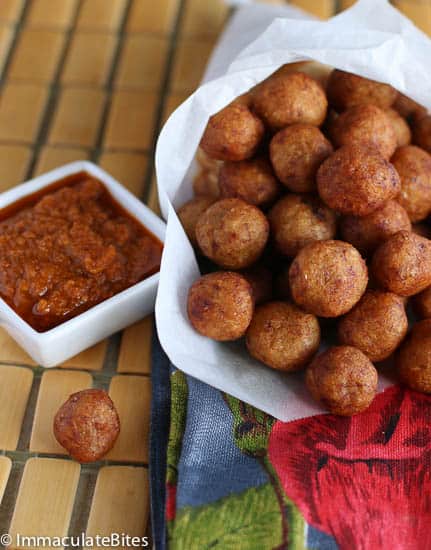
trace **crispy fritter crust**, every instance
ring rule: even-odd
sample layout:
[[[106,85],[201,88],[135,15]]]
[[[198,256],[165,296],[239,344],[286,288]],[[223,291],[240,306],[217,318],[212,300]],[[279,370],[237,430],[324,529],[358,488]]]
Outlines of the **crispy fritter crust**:
[[[388,109],[384,112],[390,120],[394,129],[397,141],[397,147],[405,146],[410,144],[412,139],[412,133],[410,128],[406,120],[394,109]]]
[[[60,408],[54,418],[54,434],[57,440],[68,452],[72,458],[81,463],[93,462],[102,459],[113,446],[120,432],[120,422],[118,414],[112,401],[107,392],[99,389],[88,389],[72,394]]]
[[[284,197],[275,204],[268,215],[272,237],[279,252],[285,255],[293,257],[306,245],[316,241],[332,239],[335,235],[336,229],[336,214],[331,210],[317,197],[310,195],[291,194]]]
[[[330,75],[327,85],[327,93],[330,104],[339,111],[344,111],[344,110],[357,105],[371,104],[384,109],[391,107],[397,96],[398,92],[388,84],[378,82],[347,72],[335,69]]]
[[[389,200],[383,207],[364,217],[346,216],[341,219],[340,226],[341,234],[343,239],[351,244],[363,254],[367,254],[374,251],[375,249],[392,235],[402,230],[410,231],[412,226],[408,215],[404,208],[395,200]]]
[[[279,180],[290,190],[296,192],[308,192],[316,190],[315,177],[320,164],[334,151],[331,144],[317,127],[304,124],[296,124],[279,131],[272,139],[270,145],[270,156],[272,164]]]
[[[346,313],[358,302],[365,291],[368,280],[367,266],[357,250],[349,244],[342,241],[330,240],[326,241],[319,241],[306,246],[300,251],[292,263],[289,272],[290,287],[293,299],[303,309],[318,316],[325,317],[337,317]]]
[[[269,236],[269,224],[264,214],[256,207],[236,198],[219,200],[211,206],[199,217],[196,227],[196,239],[203,254],[220,266],[227,269],[240,269],[249,267],[259,259],[263,251]]]
[[[270,302],[257,308],[246,334],[246,344],[251,355],[258,360],[275,369],[286,371],[293,371],[304,367],[316,352],[320,343],[320,330],[318,320],[314,315],[306,313],[291,303],[285,302]]]
[[[225,162],[220,170],[219,179],[219,185],[222,198],[239,198],[251,204],[264,207],[274,202],[281,191],[281,187],[272,169],[271,165],[265,157],[259,157],[251,160],[236,162]]]
[[[372,361],[382,361],[392,354],[406,335],[408,327],[408,321],[404,306],[403,299],[393,293],[368,290],[357,304],[340,322],[338,328],[338,335],[340,343],[358,348]]]
[[[379,246],[373,256],[371,267],[373,275],[381,287],[401,296],[411,296],[420,292],[431,284],[431,241],[412,232],[406,231],[400,231]]]
[[[408,97],[399,92],[392,106],[394,110],[395,110],[404,118],[416,117],[419,118],[426,115],[427,111],[424,107]]]
[[[201,140],[200,146],[208,156],[220,160],[238,161],[250,158],[254,155],[264,135],[264,126],[261,120],[245,105],[241,102],[236,102],[232,103],[210,118]]]
[[[199,218],[216,200],[208,196],[201,196],[190,200],[183,205],[178,211],[178,216],[189,239],[192,245],[196,248],[197,242],[195,232],[197,222]]]
[[[412,298],[412,303],[415,314],[421,319],[431,318],[431,286],[430,286]]]
[[[400,177],[401,183],[401,190],[397,198],[398,202],[405,208],[412,222],[417,222],[426,218],[431,210],[431,156],[427,152],[420,148],[415,146],[407,146],[398,148],[391,160]]]
[[[326,118],[327,102],[325,93],[321,85],[307,74],[298,72],[275,74],[257,87],[253,95],[253,107],[258,116],[262,118],[266,125],[273,130],[277,130],[292,124],[302,123],[320,126]]]
[[[431,393],[431,319],[427,319],[415,324],[412,330],[407,338],[400,348],[398,353],[396,362],[398,371],[401,381],[414,390],[426,393]]]
[[[397,144],[397,138],[393,124],[386,112],[379,108],[373,105],[358,105],[348,109],[335,119],[330,127],[330,134],[334,144],[338,147],[351,144],[368,146],[378,151],[384,158],[389,159],[395,151]]]
[[[249,325],[253,314],[254,301],[252,287],[244,277],[234,272],[215,272],[203,276],[193,284],[189,291],[187,305],[188,316],[192,325],[200,334],[219,341],[235,340],[243,336]]]
[[[316,357],[307,368],[306,375],[306,384],[312,396],[330,412],[337,415],[350,416],[361,412],[368,408],[376,394],[378,377],[376,369],[368,358],[359,350],[350,346],[333,346]]]
[[[356,145],[349,145],[336,150],[320,167],[317,174],[317,183],[320,196],[329,207],[345,215],[365,216],[380,208],[389,200],[397,196],[400,190],[400,180],[397,172],[392,165],[379,154],[373,150]]]
[[[418,117],[415,121],[413,125],[413,142],[420,147],[430,153],[431,153],[431,115],[427,115],[422,117]]]

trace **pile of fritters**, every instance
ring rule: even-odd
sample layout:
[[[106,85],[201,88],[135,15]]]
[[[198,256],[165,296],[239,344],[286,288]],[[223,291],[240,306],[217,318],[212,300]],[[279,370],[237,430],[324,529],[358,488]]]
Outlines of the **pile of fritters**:
[[[431,393],[431,230],[426,223],[431,210],[431,117],[425,109],[388,85],[334,69],[323,82],[288,64],[209,119],[197,156],[201,169],[194,181],[195,198],[183,205],[177,213],[196,252],[210,261],[204,262],[207,273],[193,284],[188,295],[188,316],[194,328],[202,335],[222,342],[244,337],[249,354],[269,367],[287,372],[306,368],[306,382],[311,394],[333,414],[351,415],[368,408],[377,390],[377,371],[373,363],[391,360],[401,380],[415,390]],[[335,330],[339,342],[317,355],[323,333]],[[411,304],[417,321],[409,335],[406,309]]]

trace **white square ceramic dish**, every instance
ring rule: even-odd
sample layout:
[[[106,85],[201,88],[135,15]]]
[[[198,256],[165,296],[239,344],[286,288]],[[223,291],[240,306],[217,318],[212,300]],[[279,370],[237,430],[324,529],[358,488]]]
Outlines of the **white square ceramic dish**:
[[[37,332],[19,316],[0,297],[0,324],[27,352],[37,363],[45,367],[52,367],[61,363],[112,334],[137,321],[153,311],[159,277],[159,272],[140,282],[52,329],[45,332]],[[63,166],[24,183],[0,195],[0,209],[1,209],[56,182],[74,174],[85,172],[99,180],[105,185],[117,202],[159,239],[163,242],[165,234],[165,223],[123,186],[107,173],[91,162],[85,161],[78,161]]]

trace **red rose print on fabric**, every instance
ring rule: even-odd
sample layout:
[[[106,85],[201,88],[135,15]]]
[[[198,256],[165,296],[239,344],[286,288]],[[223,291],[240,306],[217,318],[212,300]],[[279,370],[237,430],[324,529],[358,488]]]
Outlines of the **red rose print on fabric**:
[[[295,502],[309,524],[335,537],[340,548],[348,550],[379,550],[385,548],[393,550],[414,550],[431,548],[431,397],[397,387],[393,387],[378,395],[368,410],[351,418],[322,415],[288,423],[276,422],[269,438],[269,457],[288,497]]]

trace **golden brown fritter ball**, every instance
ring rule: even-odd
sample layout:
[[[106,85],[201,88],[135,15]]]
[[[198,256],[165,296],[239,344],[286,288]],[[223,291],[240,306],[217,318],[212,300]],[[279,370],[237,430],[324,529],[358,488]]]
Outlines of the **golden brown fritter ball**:
[[[401,381],[414,390],[426,393],[431,393],[431,319],[426,319],[415,324],[407,338],[401,346],[397,355],[396,364]]]
[[[268,301],[272,298],[273,288],[272,272],[263,265],[258,264],[250,268],[241,272],[244,278],[251,284],[255,306]]]
[[[347,72],[336,69],[330,75],[327,85],[327,93],[329,102],[336,110],[341,111],[359,105],[370,104],[385,109],[391,107],[397,96],[398,92],[389,85],[375,81]]]
[[[392,293],[372,290],[368,290],[354,308],[343,317],[338,326],[338,335],[340,343],[358,348],[372,361],[382,361],[392,354],[406,335],[408,327],[408,321],[402,298]]]
[[[285,255],[293,257],[306,245],[312,242],[331,239],[336,235],[336,217],[334,212],[324,205],[318,197],[311,195],[290,194],[282,198],[273,206],[268,215],[272,236],[278,251]]]
[[[327,102],[324,90],[319,83],[309,76],[301,72],[293,72],[287,74],[277,73],[260,84],[256,89],[253,95],[253,107],[258,116],[262,118],[266,125],[273,130],[278,130],[288,125],[300,123],[309,124],[320,126],[326,118]]]
[[[397,149],[391,160],[400,177],[401,183],[401,191],[397,198],[397,200],[406,210],[412,222],[417,222],[426,218],[431,209],[431,156],[425,151],[415,146],[406,146]]]
[[[193,178],[193,190],[196,196],[207,196],[216,199],[220,198],[219,179],[219,171],[215,172],[206,170],[202,170]]]
[[[200,216],[214,203],[215,199],[207,196],[199,196],[185,203],[178,211],[178,216],[183,226],[184,230],[193,246],[196,247],[197,243],[195,232],[197,222]]]
[[[431,115],[422,116],[424,117],[420,117],[413,123],[413,142],[420,147],[431,154]]]
[[[305,124],[295,124],[280,131],[273,137],[270,143],[270,156],[273,167],[279,179],[290,190],[296,192],[307,192],[315,190],[315,176],[320,165],[333,151],[332,145],[317,127]]]
[[[412,116],[421,116],[426,115],[426,110],[423,106],[401,93],[398,94],[392,106],[403,118],[408,118]]]
[[[68,399],[60,408],[55,416],[53,428],[55,436],[60,445],[66,449],[72,458],[81,463],[87,463],[97,461],[104,457],[113,446],[120,432],[120,422],[118,414],[112,401],[107,392],[99,389],[86,389],[73,394]]]
[[[220,266],[229,269],[242,269],[250,266],[258,260],[263,251],[269,236],[269,224],[264,214],[256,207],[240,199],[231,198],[229,199],[221,199],[208,208],[199,218],[196,227],[196,236],[198,244],[203,254]]]
[[[409,126],[406,120],[394,109],[388,109],[384,112],[390,120],[394,129],[397,140],[397,146],[400,147],[405,146],[410,144],[412,139],[412,134]]]
[[[240,102],[233,102],[210,118],[201,140],[200,147],[211,157],[220,160],[238,161],[250,158],[254,155],[264,135],[264,126],[261,120],[245,105]]]
[[[350,416],[361,412],[368,408],[377,393],[378,374],[374,366],[368,358],[359,350],[350,346],[333,346],[314,358],[306,372],[306,384],[313,398],[330,412],[337,415]]]
[[[191,287],[188,294],[187,309],[189,320],[196,331],[205,336],[218,341],[228,341],[237,339],[243,336],[249,325],[253,314],[254,303],[253,294],[251,286],[245,278],[236,272],[224,272],[220,271],[205,275],[198,279]]]
[[[412,300],[413,309],[415,313],[420,319],[424,319],[431,318],[431,285],[418,294],[413,297]]]
[[[290,287],[293,299],[303,309],[318,316],[325,317],[336,317],[347,313],[359,300],[365,291],[368,280],[367,266],[357,250],[349,244],[342,241],[332,240],[314,242],[304,247],[298,254],[291,265],[289,273]]]
[[[431,284],[431,241],[412,232],[406,231],[400,231],[391,237],[377,248],[373,256],[371,269],[374,276],[381,287],[401,296],[411,296],[420,292]]]
[[[378,151],[381,155],[387,159],[391,157],[397,146],[397,139],[393,125],[385,111],[373,105],[358,105],[348,109],[335,119],[330,128],[331,139],[337,147],[353,144],[367,146]]]
[[[320,330],[318,320],[314,315],[306,313],[291,303],[275,301],[262,305],[256,309],[246,335],[246,342],[249,353],[255,358],[274,369],[286,371],[294,371],[304,367],[316,352],[320,343]]]
[[[341,219],[340,226],[341,235],[343,239],[351,244],[363,254],[367,254],[374,251],[377,247],[391,236],[401,230],[411,230],[411,223],[408,215],[404,208],[395,200],[390,200],[379,209],[366,216],[361,217],[351,216],[346,216]]]
[[[272,203],[280,193],[281,187],[276,177],[268,160],[263,157],[259,157],[251,160],[236,162],[225,162],[220,171],[219,178],[219,184],[221,197],[230,198],[239,198],[251,204],[258,206],[266,206]]]
[[[400,190],[400,180],[395,168],[377,152],[357,145],[349,145],[336,150],[320,167],[317,174],[317,184],[320,197],[329,207],[345,215],[365,216],[380,208],[389,200],[397,196]]]

